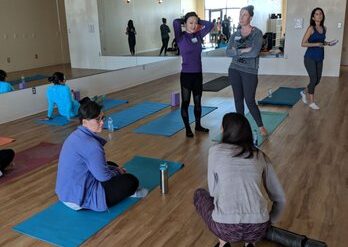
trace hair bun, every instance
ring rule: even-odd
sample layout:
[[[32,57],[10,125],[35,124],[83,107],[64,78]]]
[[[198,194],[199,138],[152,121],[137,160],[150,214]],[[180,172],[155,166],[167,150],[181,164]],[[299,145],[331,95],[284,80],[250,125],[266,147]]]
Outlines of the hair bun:
[[[88,97],[85,97],[83,98],[79,101],[80,105],[86,105],[90,103],[91,102],[93,101]]]

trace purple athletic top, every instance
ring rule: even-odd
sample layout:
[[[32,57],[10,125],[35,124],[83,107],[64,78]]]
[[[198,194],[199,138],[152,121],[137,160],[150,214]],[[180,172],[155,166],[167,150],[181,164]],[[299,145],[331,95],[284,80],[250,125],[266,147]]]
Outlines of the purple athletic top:
[[[208,21],[200,20],[199,23],[202,27],[199,31],[195,33],[191,33],[183,32],[181,28],[181,19],[174,19],[173,24],[175,34],[175,38],[179,48],[182,59],[182,68],[181,72],[188,73],[197,73],[202,72],[201,54],[202,50],[202,45],[203,37],[209,33],[213,27],[213,23]]]

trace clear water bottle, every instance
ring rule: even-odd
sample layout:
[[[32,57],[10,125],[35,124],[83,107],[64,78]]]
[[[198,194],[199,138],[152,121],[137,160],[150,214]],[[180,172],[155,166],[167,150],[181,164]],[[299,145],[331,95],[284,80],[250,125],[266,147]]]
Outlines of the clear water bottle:
[[[113,119],[110,117],[108,117],[107,126],[108,124],[108,130],[109,132],[113,132],[114,130]]]
[[[257,130],[254,129],[253,132],[253,140],[254,146],[256,146],[257,148],[258,144],[258,134]]]
[[[19,84],[19,89],[23,89],[26,88],[26,83],[25,78],[22,74],[21,78],[21,82]]]
[[[166,162],[160,164],[160,188],[161,194],[167,194],[168,192],[168,166]]]
[[[268,97],[271,98],[273,93],[273,92],[272,88],[269,88],[268,91]]]

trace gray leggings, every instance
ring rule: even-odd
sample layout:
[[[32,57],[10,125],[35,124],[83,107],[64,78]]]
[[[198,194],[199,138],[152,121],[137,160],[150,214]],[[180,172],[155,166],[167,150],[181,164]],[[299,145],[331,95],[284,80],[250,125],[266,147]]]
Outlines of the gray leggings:
[[[258,84],[258,75],[244,72],[234,69],[229,68],[229,80],[231,84],[233,91],[236,108],[237,113],[244,114],[244,98],[248,108],[256,123],[258,127],[263,127],[263,124],[260,112],[255,100],[256,89]]]
[[[321,61],[319,62],[307,57],[305,57],[304,60],[304,64],[310,79],[310,83],[308,84],[307,89],[309,94],[314,94],[315,88],[319,83],[322,75],[323,61]]]

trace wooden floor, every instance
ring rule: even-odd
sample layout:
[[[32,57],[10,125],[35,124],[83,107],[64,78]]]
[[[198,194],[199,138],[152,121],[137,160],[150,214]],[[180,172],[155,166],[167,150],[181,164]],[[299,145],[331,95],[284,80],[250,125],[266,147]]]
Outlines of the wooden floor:
[[[300,101],[292,109],[282,108],[262,107],[262,109],[278,111],[289,111],[289,115],[286,119],[261,147],[270,157],[286,193],[287,199],[287,206],[278,226],[327,242],[329,247],[346,247],[348,242],[348,77],[348,69],[344,67],[341,78],[324,77],[317,89],[317,103],[321,107],[320,111],[312,111]],[[108,159],[122,164],[136,155],[141,155],[183,162],[186,166],[169,180],[170,193],[164,197],[160,195],[159,189],[153,190],[146,198],[108,225],[85,243],[85,246],[168,246],[213,246],[217,241],[216,237],[209,231],[195,211],[192,200],[195,189],[207,186],[206,174],[208,149],[213,143],[207,134],[198,134],[192,139],[187,139],[183,130],[170,138],[164,137],[136,134],[131,131],[137,127],[169,111],[167,109],[111,134],[112,140],[105,146]],[[0,187],[0,246],[48,246],[46,244],[12,231],[11,227],[48,206],[57,200],[54,191],[57,161],[48,166]],[[66,127],[51,127],[34,124],[34,120],[46,114],[42,113],[37,115],[0,125],[0,135],[16,138],[16,142],[4,147],[14,148],[16,152],[32,147],[42,141],[61,143],[78,124],[73,123]],[[117,111],[146,100],[168,102],[170,92],[179,89],[179,75],[174,75],[112,94],[112,97],[129,100],[129,105],[121,106],[112,111]],[[204,91],[202,104],[219,108],[203,118],[203,125],[218,132],[223,114],[230,111],[232,107],[232,91],[230,87],[216,93]],[[275,89],[280,86],[298,87],[306,85],[308,79],[304,77],[286,76],[260,76],[257,98],[264,98],[269,88]],[[215,74],[205,74],[204,82],[221,75]],[[265,242],[257,246],[277,246]],[[103,133],[103,137],[108,137],[108,133]],[[239,243],[232,246],[243,246]]]

